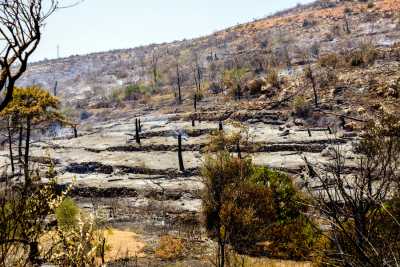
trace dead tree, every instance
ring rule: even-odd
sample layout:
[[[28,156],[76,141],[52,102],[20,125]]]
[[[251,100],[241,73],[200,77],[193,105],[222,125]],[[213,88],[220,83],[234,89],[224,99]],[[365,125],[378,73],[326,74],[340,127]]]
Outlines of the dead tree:
[[[194,104],[194,110],[197,111],[197,94],[194,94],[194,101],[193,106]]]
[[[182,103],[181,88],[181,75],[178,61],[176,64],[176,79],[178,91],[178,104],[181,104]]]
[[[179,166],[179,170],[182,172],[186,171],[185,170],[183,162],[182,151],[182,135],[180,134],[178,134],[178,156]]]
[[[236,92],[236,100],[239,101],[241,100],[241,87],[238,83],[237,88],[235,92]]]
[[[199,56],[196,54],[194,54],[194,61],[193,72],[196,89],[196,92],[200,92],[201,91],[202,81],[202,69],[199,62]]]
[[[19,123],[18,132],[19,130],[18,137],[18,161],[20,165],[22,162],[22,150],[23,134],[23,127],[21,123]]]
[[[141,141],[140,140],[139,127],[139,123],[137,117],[135,120],[135,137],[136,143],[140,145]]]
[[[13,154],[12,145],[13,145],[12,138],[12,116],[10,116],[8,122],[7,128],[8,138],[9,147],[10,161],[12,173],[13,176],[15,174],[15,170]]]
[[[12,99],[13,89],[16,82],[26,70],[29,58],[36,49],[41,39],[41,32],[47,18],[59,8],[59,2],[55,0],[1,0],[0,5],[0,91],[4,96],[0,104],[0,111],[3,110]]]
[[[54,96],[57,96],[57,93],[58,81],[56,81],[54,87],[53,88],[53,92]]]
[[[223,124],[221,120],[219,120],[219,131],[223,131]]]
[[[155,88],[158,84],[159,80],[158,81],[159,76],[158,63],[160,56],[160,55],[157,51],[153,51],[151,61],[151,69],[154,86]]]
[[[75,124],[72,125],[74,136],[74,138],[78,138],[78,136],[77,125]]]
[[[238,141],[236,145],[237,146],[237,150],[238,158],[241,159],[242,159],[242,157],[240,145],[240,141]]]
[[[344,29],[347,34],[350,34],[351,33],[349,20],[346,14],[344,16]]]
[[[312,86],[314,97],[314,103],[316,108],[318,108],[319,105],[318,100],[317,87],[315,78],[310,65],[309,65],[304,69],[306,80],[307,78],[310,82]]]
[[[399,210],[394,214],[386,210],[393,207],[389,202],[398,201],[400,160],[398,156],[400,152],[400,119],[393,116],[393,115],[380,117],[378,123],[370,122],[366,127],[366,131],[361,140],[354,146],[355,160],[356,165],[349,175],[349,166],[346,162],[345,151],[337,144],[332,151],[332,162],[315,165],[315,173],[307,181],[310,195],[313,199],[312,203],[321,215],[321,222],[330,226],[330,230],[326,235],[331,245],[328,251],[324,251],[324,260],[328,265],[341,266],[345,263],[349,266],[395,266],[400,258],[400,248],[398,242],[400,235],[400,225],[395,218],[398,216]],[[379,227],[383,221],[387,222],[384,227]]]

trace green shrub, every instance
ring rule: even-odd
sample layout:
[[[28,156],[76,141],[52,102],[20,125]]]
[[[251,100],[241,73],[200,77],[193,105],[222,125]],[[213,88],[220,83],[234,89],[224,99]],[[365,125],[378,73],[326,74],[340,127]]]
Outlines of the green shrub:
[[[125,87],[113,90],[110,96],[110,101],[115,102],[127,101],[136,100],[142,97],[143,96],[150,95],[155,92],[153,87],[150,87],[143,84],[132,84]]]
[[[129,85],[124,88],[124,100],[133,100],[137,99],[140,95],[148,95],[152,93],[153,92],[153,88],[142,84],[131,84],[133,85]]]
[[[226,152],[219,152],[216,157],[208,157],[204,164],[202,173],[206,187],[203,197],[203,208],[206,229],[211,237],[231,245],[234,250],[242,254],[263,255],[270,257],[278,257],[284,259],[304,259],[309,257],[316,239],[311,224],[303,214],[307,211],[307,207],[303,205],[304,201],[302,196],[294,186],[290,178],[286,174],[263,167],[256,167],[249,158],[241,159],[233,156]]]
[[[57,221],[59,227],[64,228],[75,226],[77,222],[79,213],[79,208],[76,204],[74,200],[68,197],[63,200],[63,201],[57,209],[56,209],[55,213]]]

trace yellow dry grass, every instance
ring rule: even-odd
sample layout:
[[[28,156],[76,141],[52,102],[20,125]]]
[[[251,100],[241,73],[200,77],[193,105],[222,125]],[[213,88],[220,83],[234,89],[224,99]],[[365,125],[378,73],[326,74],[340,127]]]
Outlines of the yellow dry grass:
[[[245,266],[260,267],[310,267],[313,265],[312,264],[308,262],[304,262],[286,261],[280,260],[260,259],[253,259],[249,258],[251,259],[247,259],[246,264]]]
[[[106,252],[105,257],[106,262],[113,261],[124,258],[131,257],[144,257],[145,255],[143,251],[145,244],[135,232],[125,231],[114,229],[110,230],[105,233],[106,243],[109,248]]]

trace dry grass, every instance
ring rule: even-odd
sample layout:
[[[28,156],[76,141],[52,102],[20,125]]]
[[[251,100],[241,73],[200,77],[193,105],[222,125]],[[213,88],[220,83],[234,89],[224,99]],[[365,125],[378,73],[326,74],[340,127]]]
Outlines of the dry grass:
[[[105,233],[106,243],[109,247],[105,254],[105,258],[106,262],[114,261],[125,258],[132,257],[144,257],[145,255],[143,251],[146,245],[140,238],[136,233],[128,231],[123,231],[115,229],[110,230]]]
[[[175,260],[182,257],[184,252],[184,247],[183,240],[169,235],[166,235],[161,237],[160,241],[159,246],[155,251],[155,255],[160,259],[169,261],[171,260]]]
[[[245,265],[247,267],[297,267],[311,267],[313,263],[308,262],[304,262],[286,261],[281,260],[261,259],[257,259],[247,258]]]

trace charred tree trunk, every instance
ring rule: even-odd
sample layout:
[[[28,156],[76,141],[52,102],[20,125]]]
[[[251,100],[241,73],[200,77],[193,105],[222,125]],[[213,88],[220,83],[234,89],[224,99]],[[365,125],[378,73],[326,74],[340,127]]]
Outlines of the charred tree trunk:
[[[181,79],[179,67],[179,64],[177,64],[176,67],[177,82],[178,92],[178,104],[181,104],[182,103],[181,88]]]
[[[237,150],[238,158],[241,159],[242,159],[242,156],[240,146],[240,142],[237,142]]]
[[[139,129],[139,125],[137,117],[135,120],[135,135],[136,143],[140,145],[140,140]]]
[[[78,138],[77,125],[75,125],[73,126],[74,138]]]
[[[29,156],[30,142],[31,124],[31,117],[29,116],[27,117],[26,130],[25,151],[24,160],[24,169],[25,181],[26,185],[32,184],[31,183],[31,178],[29,172]]]
[[[185,171],[183,162],[182,151],[182,137],[180,133],[178,136],[178,153],[179,169],[182,173],[183,172]]]
[[[139,117],[138,122],[139,133],[143,132],[142,131],[142,127],[141,120]]]
[[[219,131],[223,131],[223,124],[221,120],[219,122]]]
[[[58,81],[56,81],[54,86],[53,91],[54,96],[57,96],[57,93]]]
[[[350,34],[351,33],[349,20],[348,19],[347,15],[345,15],[344,18],[344,27],[347,34]]]
[[[315,78],[311,68],[311,66],[308,66],[305,71],[306,72],[306,76],[309,80],[311,83],[313,91],[314,97],[314,103],[316,108],[318,108],[319,105],[318,100],[317,86]]]
[[[194,110],[197,111],[197,92],[194,96]]]
[[[218,258],[219,262],[218,267],[224,267],[225,265],[225,244],[221,237],[220,236],[218,240],[219,256],[219,260]]]
[[[15,172],[14,160],[13,158],[12,141],[12,136],[11,123],[11,119],[10,117],[8,124],[7,131],[8,129],[8,135],[9,151],[10,161],[12,173],[13,176]]]
[[[19,127],[18,146],[18,162],[21,163],[22,161],[22,150],[23,134],[23,128],[21,123]]]
[[[237,87],[237,100],[239,100],[240,102],[241,98],[241,88],[239,84]]]

